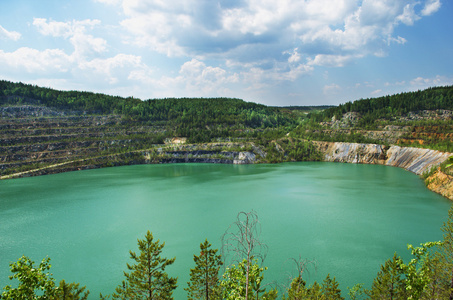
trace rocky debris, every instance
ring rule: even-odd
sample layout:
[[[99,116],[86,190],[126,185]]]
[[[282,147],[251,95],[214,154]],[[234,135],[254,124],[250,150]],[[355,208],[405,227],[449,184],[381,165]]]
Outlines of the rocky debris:
[[[406,115],[408,116],[403,116],[399,119],[407,121],[428,120],[449,120],[453,119],[453,111],[447,110],[424,110],[420,111],[410,112]]]
[[[215,163],[238,164],[250,164],[256,162],[256,155],[252,152],[224,151],[203,150],[181,151],[164,151],[160,148],[158,152],[162,157],[162,162],[173,162],[188,163],[192,162],[203,163]]]
[[[336,119],[336,116],[332,117],[332,122],[329,124],[332,129],[349,128],[354,127],[357,123],[360,120],[361,116],[358,112],[348,112],[343,115],[341,119]]]

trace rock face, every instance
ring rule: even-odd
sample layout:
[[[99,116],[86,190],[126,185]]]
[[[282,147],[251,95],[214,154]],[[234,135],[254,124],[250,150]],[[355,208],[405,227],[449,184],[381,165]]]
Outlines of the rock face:
[[[344,143],[338,142],[317,142],[319,149],[324,155],[324,160],[334,162],[360,163],[371,164],[381,164],[391,166],[400,167],[410,171],[418,175],[422,174],[437,166],[453,155],[452,153],[447,153],[428,149],[405,147],[393,146],[387,147],[382,145],[372,144]]]
[[[448,199],[453,200],[453,176],[448,175],[442,172],[439,168],[435,173],[426,179],[426,183],[428,188],[433,191],[440,194],[445,197],[450,198]]]

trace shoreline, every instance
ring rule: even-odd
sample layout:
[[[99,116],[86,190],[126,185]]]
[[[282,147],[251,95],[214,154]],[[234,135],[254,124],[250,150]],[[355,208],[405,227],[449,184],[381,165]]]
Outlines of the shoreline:
[[[253,150],[246,151],[210,150],[207,144],[198,145],[166,145],[165,149],[161,148],[135,151],[98,157],[81,159],[59,163],[31,170],[0,176],[1,180],[61,173],[82,170],[129,165],[175,163],[249,164],[263,163],[266,154],[252,143]],[[403,168],[419,176],[432,170],[433,167],[438,169],[425,180],[427,188],[453,201],[453,177],[442,173],[438,167],[443,162],[453,155],[452,153],[442,152],[430,149],[369,144],[312,141],[324,157],[321,161],[366,164],[378,164]],[[218,144],[213,145],[219,148],[232,145]],[[278,161],[282,163],[286,161]]]

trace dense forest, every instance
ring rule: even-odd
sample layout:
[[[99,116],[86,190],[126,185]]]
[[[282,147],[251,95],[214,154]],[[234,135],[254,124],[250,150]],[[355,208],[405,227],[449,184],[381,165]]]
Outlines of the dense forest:
[[[411,112],[426,110],[453,110],[453,86],[447,86],[445,87],[439,87],[429,88],[422,91],[410,92],[384,96],[379,98],[363,99],[339,105],[325,110],[316,116],[317,119],[324,118],[330,119],[335,116],[336,119],[341,119],[342,115],[349,112],[356,112],[362,114],[362,120],[357,126],[359,127],[368,125],[380,119],[386,119],[388,120],[405,115]]]
[[[171,129],[174,135],[189,137],[190,142],[205,142],[215,137],[227,137],[244,132],[243,128],[260,129],[272,129],[286,127],[290,129],[297,125],[297,120],[278,108],[243,101],[239,99],[219,98],[185,98],[177,99],[171,98],[142,100],[131,97],[126,98],[88,92],[68,91],[61,91],[25,84],[0,81],[0,105],[15,105],[26,104],[41,105],[57,109],[70,111],[74,113],[93,114],[106,114],[121,115],[124,119],[134,122],[140,122],[144,124],[164,125]]]

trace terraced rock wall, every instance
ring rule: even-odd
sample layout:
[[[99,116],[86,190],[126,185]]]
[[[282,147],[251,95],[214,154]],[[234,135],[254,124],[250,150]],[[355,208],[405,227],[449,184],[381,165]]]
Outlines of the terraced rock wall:
[[[434,150],[419,148],[392,146],[388,147],[383,145],[373,144],[345,143],[339,142],[316,142],[320,150],[324,155],[324,160],[334,162],[360,163],[371,164],[379,164],[391,166],[400,167],[419,175],[431,170],[431,168],[437,166],[453,155],[452,153],[442,152]]]

